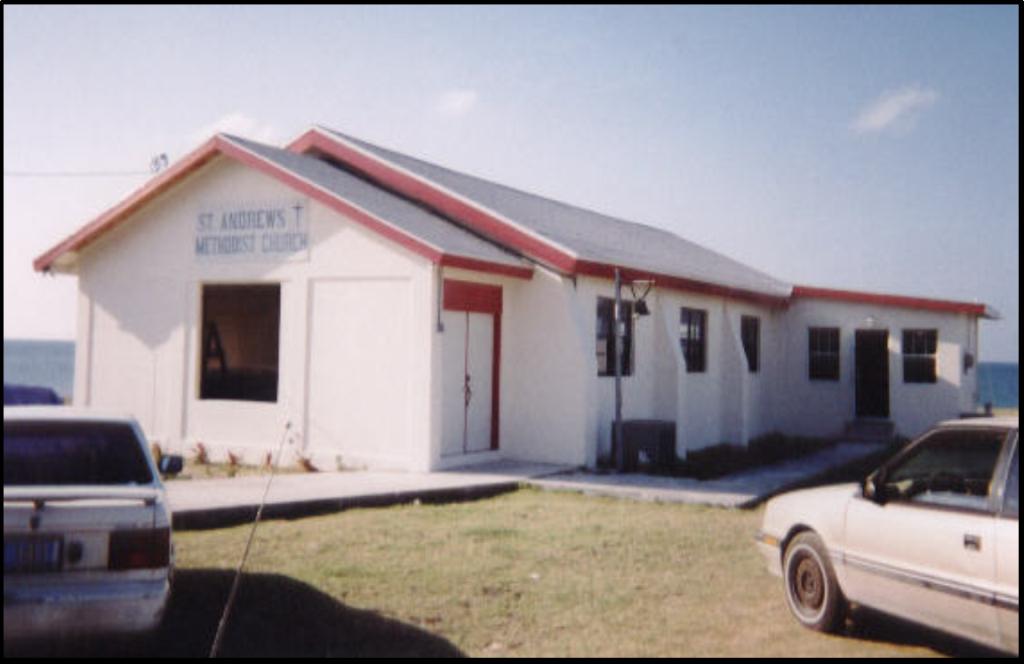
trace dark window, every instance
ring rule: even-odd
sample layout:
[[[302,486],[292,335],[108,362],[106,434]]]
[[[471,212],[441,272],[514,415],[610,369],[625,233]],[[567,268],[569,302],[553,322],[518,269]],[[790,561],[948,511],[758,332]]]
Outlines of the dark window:
[[[838,381],[840,376],[840,332],[839,328],[810,327],[809,332],[809,379],[814,380],[821,380]]]
[[[751,373],[757,373],[759,370],[759,318],[751,316],[741,316],[741,338],[747,361],[748,369]]]
[[[1006,482],[1003,513],[1007,517],[1019,518],[1019,443],[1015,448]]]
[[[686,308],[682,308],[680,323],[680,342],[683,355],[686,361],[686,368],[688,373],[701,372],[706,372],[706,349],[707,311]]]
[[[203,288],[201,353],[200,358],[200,399],[214,399],[273,402],[277,401],[280,315],[280,285],[208,285]]]
[[[904,383],[936,383],[936,375],[937,330],[914,330],[903,330],[902,344]]]
[[[74,485],[124,485],[152,483],[153,477],[143,448],[133,428],[129,424],[80,421],[41,422],[24,421],[4,421],[4,486]]]
[[[614,332],[614,299],[599,297],[597,301],[596,351],[599,376],[615,376],[615,356],[616,344]],[[623,341],[622,375],[632,375],[632,351],[633,347],[632,302],[622,301],[623,315],[625,326],[625,333]]]
[[[994,471],[1007,435],[1005,430],[979,428],[942,430],[932,434],[911,449],[909,453],[885,470],[884,480],[887,494],[895,499],[952,507],[979,510],[990,510],[989,497]]]

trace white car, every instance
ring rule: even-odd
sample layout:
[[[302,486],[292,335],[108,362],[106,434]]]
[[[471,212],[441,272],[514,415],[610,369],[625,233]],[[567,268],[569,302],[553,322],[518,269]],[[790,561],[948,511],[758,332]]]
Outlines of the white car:
[[[1005,651],[1018,653],[1019,585],[1018,577],[1019,469],[1018,417],[956,420],[942,423],[911,443],[859,485],[850,484],[798,491],[769,500],[757,541],[771,571],[784,579],[786,604],[798,621],[809,628],[830,632],[841,626],[850,602],[907,619]]]
[[[170,516],[161,479],[138,424],[132,418],[104,416],[60,406],[4,407],[4,644],[34,639],[56,639],[71,635],[146,632],[159,625],[168,599],[174,560]],[[180,469],[181,457],[165,457],[160,464],[170,473]]]

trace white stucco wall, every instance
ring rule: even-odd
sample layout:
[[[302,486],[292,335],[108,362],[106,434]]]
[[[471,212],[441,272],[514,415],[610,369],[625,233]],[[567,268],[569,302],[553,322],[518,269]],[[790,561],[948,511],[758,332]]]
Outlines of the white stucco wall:
[[[890,413],[898,434],[916,436],[935,422],[976,409],[976,369],[963,373],[963,353],[978,355],[977,319],[967,315],[819,300],[798,300],[787,308],[765,306],[727,298],[658,288],[647,298],[653,316],[634,319],[634,373],[623,378],[623,418],[676,420],[678,455],[720,443],[744,444],[773,430],[795,435],[836,436],[855,418],[854,359],[854,332],[858,329],[888,329]],[[597,376],[595,350],[597,297],[613,297],[612,281],[580,278],[573,303],[586,323],[586,370],[588,465],[611,454],[611,423],[614,417],[614,378]],[[903,329],[934,329],[938,330],[937,382],[933,384],[904,383],[901,347]],[[839,327],[841,331],[841,380],[836,382],[808,379],[808,327]],[[706,371],[688,373],[679,346],[680,308],[685,307],[707,311]],[[742,345],[741,318],[746,315],[760,319],[759,371],[750,373]]]
[[[721,443],[744,444],[751,439],[772,429],[771,386],[778,372],[778,362],[772,350],[777,342],[777,314],[772,309],[726,298],[675,291],[659,293],[659,302],[679,362],[678,389],[677,453],[684,457],[686,452]],[[704,372],[688,372],[679,345],[681,311],[683,307],[707,311],[706,367]],[[759,370],[755,373],[749,372],[740,334],[740,320],[743,315],[755,316],[760,319]]]
[[[198,261],[194,255],[194,228],[196,212],[212,207],[304,198],[278,181],[220,157],[148,205],[85,250],[80,258],[76,403],[130,412],[137,416],[149,436],[169,449],[188,453],[200,440],[222,458],[229,449],[254,462],[276,449],[288,420],[298,434],[287,454],[305,453],[320,466],[334,469],[336,463],[425,470],[430,464],[431,399],[430,384],[432,337],[428,332],[433,301],[433,269],[429,262],[308,198],[311,246],[308,259],[291,262]],[[202,283],[279,283],[281,287],[279,381],[277,403],[198,400],[198,354]],[[364,377],[348,391],[331,376]],[[330,323],[332,305],[345,307],[341,322]],[[331,338],[330,325],[337,324],[338,336]]]
[[[776,322],[777,314],[770,309],[723,298],[655,287],[646,299],[652,315],[634,318],[634,373],[622,379],[623,419],[660,419],[676,421],[677,454],[725,442],[741,444],[772,429],[771,391],[769,387],[780,366],[770,349],[777,343]],[[580,278],[575,305],[587,320],[588,392],[593,394],[588,411],[588,439],[591,443],[589,464],[611,455],[611,432],[615,406],[614,377],[597,375],[596,350],[596,315],[597,297],[614,297],[613,283],[608,280]],[[707,311],[706,371],[688,374],[680,346],[680,313],[682,306]],[[761,320],[760,369],[756,374],[748,371],[740,335],[740,319],[742,315],[758,316]],[[623,290],[624,299],[633,299],[628,287]]]
[[[443,278],[501,285],[503,294],[500,367],[499,451],[472,455],[478,462],[500,457],[589,467],[610,456],[615,378],[598,376],[596,353],[597,298],[614,296],[611,280],[561,276],[538,266],[530,280],[439,267],[309,199],[311,247],[307,260],[268,262],[198,261],[194,255],[194,220],[198,211],[225,205],[296,199],[295,192],[278,181],[220,157],[139,211],[80,255],[75,403],[129,412],[138,417],[147,434],[170,450],[190,453],[199,440],[223,459],[229,449],[256,463],[276,447],[289,420],[298,434],[287,455],[306,454],[322,469],[346,466],[427,470],[468,462],[468,458],[441,458],[442,334],[436,327]],[[912,437],[935,421],[975,408],[976,369],[963,374],[963,352],[977,353],[977,320],[969,316],[806,299],[779,310],[731,299],[655,287],[647,300],[653,315],[634,320],[634,371],[623,379],[623,416],[628,419],[676,420],[678,455],[722,442],[741,444],[770,431],[809,435],[835,435],[854,417],[854,331],[863,328],[889,330],[890,411],[898,432]],[[272,403],[198,399],[202,284],[277,283],[282,287],[278,399]],[[903,328],[938,329],[937,384],[904,384],[900,351]],[[807,327],[841,328],[841,369],[838,383],[808,380]],[[706,372],[689,374],[678,343],[681,307],[707,311]],[[739,333],[743,314],[760,318],[760,370],[749,373]]]
[[[964,374],[963,353],[972,352],[977,359],[977,319],[966,315],[810,299],[796,300],[785,314],[783,327],[786,331],[780,348],[784,368],[776,402],[778,426],[783,431],[808,435],[835,435],[842,431],[846,423],[855,418],[855,332],[859,329],[888,331],[890,416],[898,433],[912,438],[937,421],[957,417],[960,413],[974,410],[976,399],[976,367]],[[902,333],[904,329],[937,329],[938,338],[936,361],[937,383],[905,383],[903,378]],[[808,377],[808,331],[809,327],[838,327],[840,331],[840,381],[811,381]]]
[[[531,280],[526,280],[449,268],[443,268],[443,278],[502,286],[503,297],[500,369],[499,455],[481,454],[447,460],[440,459],[440,432],[435,432],[434,457],[437,466],[488,460],[497,457],[572,465],[584,465],[586,461],[587,392],[583,389],[593,342],[574,302],[576,296],[572,281],[538,266]],[[445,368],[437,357],[434,366],[435,421],[440,418],[440,385]],[[434,331],[435,337],[445,333]]]

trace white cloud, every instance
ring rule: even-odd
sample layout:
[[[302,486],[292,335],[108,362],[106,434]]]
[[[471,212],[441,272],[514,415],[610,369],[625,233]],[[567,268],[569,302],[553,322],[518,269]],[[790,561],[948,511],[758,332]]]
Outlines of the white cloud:
[[[280,134],[273,126],[262,123],[239,112],[235,112],[223,116],[211,123],[193,132],[189,137],[189,143],[192,147],[207,140],[217,133],[223,132],[260,142],[274,144],[282,140]]]
[[[436,112],[445,117],[454,118],[464,117],[471,112],[476,105],[479,97],[477,92],[472,90],[454,89],[445,92],[439,96],[436,102],[435,107]]]
[[[887,92],[863,109],[852,125],[852,129],[858,133],[880,132],[895,126],[903,125],[909,126],[921,111],[933,105],[939,96],[935,90],[914,85]]]

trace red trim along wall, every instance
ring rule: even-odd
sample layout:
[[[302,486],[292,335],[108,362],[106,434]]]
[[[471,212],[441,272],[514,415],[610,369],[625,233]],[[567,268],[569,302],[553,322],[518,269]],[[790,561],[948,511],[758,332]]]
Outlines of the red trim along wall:
[[[502,303],[502,287],[449,279],[444,279],[443,308],[448,310],[490,314],[493,316],[491,433],[491,450],[499,450],[500,375]]]
[[[406,174],[383,159],[367,155],[340,139],[312,128],[290,144],[287,149],[295,152],[318,155],[343,162],[384,187],[420,202],[444,215],[457,219],[500,243],[513,248],[564,273],[613,278],[615,266],[591,261],[581,260],[516,229],[506,221],[493,216],[447,193],[438,186]],[[679,290],[725,296],[772,306],[784,306],[789,299],[677,277],[650,273],[623,268],[623,276],[627,279],[655,279],[660,286]]]
[[[727,297],[773,307],[782,307],[788,303],[789,298],[782,296],[774,296],[673,276],[620,267],[620,273],[624,281],[641,280],[653,280],[658,287],[703,294]],[[610,279],[614,279],[615,266],[589,261],[577,261],[577,274]]]
[[[445,266],[520,278],[530,280],[533,275],[533,268],[525,266],[520,267],[487,262],[482,260],[448,254],[444,254],[440,260],[440,265]]]
[[[567,273],[573,272],[575,257],[559,249],[464,201],[440,190],[438,186],[424,182],[401,171],[383,160],[369,156],[351,147],[339,139],[332,138],[314,129],[309,131],[291,144],[288,149],[295,152],[319,154],[343,162],[384,187],[420,202],[444,215],[459,220],[491,238],[498,243],[513,247],[539,261]]]
[[[792,298],[822,299],[856,303],[926,310],[949,313],[961,313],[978,316],[985,315],[985,305],[981,304],[894,295],[830,289],[805,286],[794,286]]]

